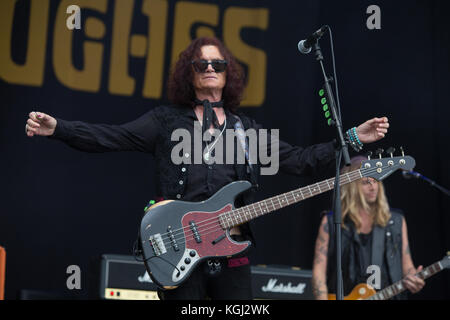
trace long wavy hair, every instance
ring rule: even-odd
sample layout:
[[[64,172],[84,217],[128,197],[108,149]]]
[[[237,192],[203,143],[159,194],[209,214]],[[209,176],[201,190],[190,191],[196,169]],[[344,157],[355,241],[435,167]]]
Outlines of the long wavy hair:
[[[378,193],[374,204],[370,205],[366,202],[365,198],[359,186],[363,183],[364,178],[345,185],[341,187],[342,218],[343,222],[347,216],[354,224],[357,230],[359,230],[362,224],[358,210],[363,209],[370,213],[373,218],[373,223],[382,227],[386,226],[391,216],[388,202],[385,194],[385,190],[382,181],[375,181],[378,185]],[[341,173],[347,173],[359,169],[363,160],[367,159],[363,157],[359,156],[351,159],[351,166],[342,168]]]
[[[243,69],[228,49],[223,44],[219,39],[211,37],[203,37],[193,40],[191,43],[184,51],[180,53],[179,58],[174,67],[169,77],[167,86],[168,90],[168,98],[173,103],[185,106],[194,107],[195,93],[193,85],[194,72],[191,61],[201,57],[201,47],[209,45],[216,46],[224,58],[228,63],[226,71],[226,83],[222,93],[222,98],[224,101],[224,107],[235,112],[243,98],[243,93],[245,86],[245,82]]]

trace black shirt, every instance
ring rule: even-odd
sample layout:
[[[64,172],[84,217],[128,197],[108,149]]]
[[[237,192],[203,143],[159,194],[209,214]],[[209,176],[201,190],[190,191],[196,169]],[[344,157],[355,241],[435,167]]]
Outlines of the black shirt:
[[[157,187],[164,198],[197,201],[205,200],[228,183],[236,180],[237,165],[227,164],[216,164],[210,165],[204,164],[174,165],[171,161],[170,155],[174,142],[171,142],[171,134],[175,128],[186,128],[190,133],[194,134],[194,122],[198,120],[193,109],[174,105],[175,106],[163,106],[155,108],[133,121],[121,125],[99,124],[91,124],[80,121],[68,121],[57,118],[57,124],[54,134],[50,138],[61,140],[75,149],[87,152],[138,151],[154,154],[156,158]],[[279,168],[284,172],[297,175],[312,175],[334,162],[334,142],[318,144],[305,148],[290,145],[278,139],[279,147]],[[233,129],[237,121],[230,111],[226,110],[227,129]],[[241,114],[242,121],[250,124],[251,128],[259,129],[263,127]],[[234,151],[241,147],[237,141],[234,141]],[[207,143],[203,142],[203,149]],[[270,151],[270,142],[267,147]],[[249,126],[244,126],[246,130]]]
[[[360,258],[359,256],[360,261],[359,280],[355,285],[359,283],[366,283],[370,275],[367,270],[369,266],[373,264],[372,259],[372,248],[373,232],[372,230],[369,234],[360,233],[358,234],[360,243],[359,252]],[[380,267],[380,288],[383,289],[392,283],[389,277],[389,273],[387,269],[387,265],[385,255],[384,256],[382,265]]]
[[[361,233],[359,233],[360,247],[359,253],[360,255],[360,276],[363,280],[367,278],[367,269],[372,263],[371,259],[372,255],[372,232],[371,232],[367,234]]]
[[[202,164],[191,164],[191,168],[188,173],[187,182],[183,199],[187,201],[201,201],[210,197],[218,191],[222,187],[232,182],[237,180],[236,172],[233,164],[227,164],[225,151],[224,153],[223,151],[221,164],[215,163],[219,161],[208,164],[202,156]],[[226,121],[217,128],[221,133],[218,137],[212,136],[210,142],[202,141],[202,149],[205,153],[211,148],[210,155],[214,157],[218,156],[215,150],[221,146],[216,147],[219,142],[225,148],[227,140],[226,129],[234,129],[231,123],[230,114],[226,113]],[[192,120],[196,122],[197,118],[191,116]],[[194,141],[192,141],[192,150],[194,150]],[[234,150],[234,155],[237,155],[236,150]]]

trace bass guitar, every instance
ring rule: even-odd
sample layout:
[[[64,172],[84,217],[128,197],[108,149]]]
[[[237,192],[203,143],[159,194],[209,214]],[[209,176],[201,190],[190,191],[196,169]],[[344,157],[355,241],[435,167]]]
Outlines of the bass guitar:
[[[239,208],[235,208],[234,202],[239,195],[251,188],[251,184],[247,181],[236,181],[225,186],[207,200],[199,202],[190,202],[175,200],[168,200],[159,202],[147,209],[140,226],[139,233],[139,240],[142,246],[142,253],[147,270],[154,283],[166,289],[174,289],[186,280],[200,262],[209,259],[231,257],[243,252],[251,245],[250,241],[237,242],[231,238],[229,230],[234,227],[256,218],[314,196],[333,189],[335,177],[285,193]],[[382,180],[397,170],[413,170],[416,161],[410,156],[406,156],[402,153],[401,157],[380,158],[364,161],[360,169],[340,175],[340,186],[365,177],[370,177],[378,180]]]

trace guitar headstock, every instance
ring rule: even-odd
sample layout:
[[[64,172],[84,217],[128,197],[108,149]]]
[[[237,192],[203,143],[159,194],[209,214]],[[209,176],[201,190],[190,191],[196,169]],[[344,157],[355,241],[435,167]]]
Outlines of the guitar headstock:
[[[393,173],[398,170],[404,170],[411,171],[415,166],[415,160],[410,156],[405,156],[402,146],[400,148],[402,155],[394,158],[393,154],[396,150],[393,148],[389,148],[386,152],[390,154],[390,157],[382,158],[383,149],[378,149],[375,153],[376,157],[372,160],[371,157],[373,153],[371,152],[368,153],[368,160],[362,162],[361,168],[360,170],[363,177],[371,177],[379,181],[384,179]]]
[[[450,267],[450,250],[448,253],[447,251],[447,256],[444,257],[440,262],[440,263],[442,267],[442,269],[449,269]]]

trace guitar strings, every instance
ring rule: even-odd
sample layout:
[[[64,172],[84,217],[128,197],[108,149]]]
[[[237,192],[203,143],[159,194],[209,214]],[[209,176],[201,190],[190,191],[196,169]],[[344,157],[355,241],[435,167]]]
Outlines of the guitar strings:
[[[186,236],[193,236],[194,232],[190,230],[190,226],[186,226],[181,228],[173,230],[172,233],[174,240],[171,239],[170,233],[165,233],[161,235],[163,240],[164,245],[171,244],[172,241],[177,241],[183,238],[184,231],[186,231]],[[240,210],[244,212],[243,208],[251,208],[256,214],[256,210],[255,206],[259,205],[260,210],[262,208],[261,203],[265,201],[271,200],[273,209],[271,210],[266,206],[266,207],[269,212],[274,211],[280,209],[284,207],[278,199],[280,205],[279,209],[273,202],[272,199],[276,199],[282,195],[278,195],[240,208],[235,209],[231,211],[225,212],[221,215],[227,214],[231,216],[232,214]],[[305,197],[300,189],[307,188],[303,187],[286,193],[284,194],[289,206],[292,203],[288,203],[292,200],[297,200],[292,193],[296,192],[300,192],[302,195],[302,200],[306,199],[309,197],[313,196],[311,190],[309,195]],[[213,217],[197,222],[197,229],[199,233],[201,228],[213,223],[217,223],[218,215]],[[356,170],[346,174],[348,179],[362,178],[360,171],[361,169]],[[329,187],[328,180],[332,179],[334,178],[332,178],[316,183],[317,185],[326,183]],[[248,220],[244,221],[240,218],[241,222],[237,225],[247,222]],[[235,221],[231,218],[231,222],[238,222],[238,218],[235,219]],[[176,238],[174,237],[181,235],[181,238]],[[333,186],[334,189],[334,182],[332,182]],[[248,215],[244,213],[245,217]],[[164,241],[168,239],[168,242]],[[219,228],[223,229],[222,227]]]
[[[169,246],[174,241],[181,244],[190,241],[195,241],[195,239],[186,239],[187,238],[193,236],[194,232],[190,230],[190,226],[186,226],[172,231],[173,241],[170,236],[163,237],[171,233],[166,233],[162,234],[162,238],[163,244]],[[218,221],[220,216],[214,216],[214,217],[199,221],[197,225],[197,230],[199,234],[206,235],[219,230],[224,230]],[[351,179],[355,178],[355,174],[359,174],[360,178],[364,178],[363,173],[366,175],[375,172],[380,168],[390,167],[393,168],[400,166],[398,165],[386,166],[370,169],[365,169],[363,168],[347,173],[347,179]],[[246,206],[222,214],[231,214],[243,208],[248,208],[253,207],[252,209],[256,212],[255,205],[259,205],[261,210],[261,202],[267,201],[282,196],[278,195]],[[285,193],[284,194],[287,201],[287,206],[294,203],[288,203],[292,200],[296,201],[295,196],[291,194],[296,191],[302,193],[302,200],[306,199],[300,189],[308,187],[310,189],[308,186]],[[332,178],[316,183],[320,188],[319,184],[324,184],[334,178]],[[283,208],[283,206],[280,202],[280,208],[278,208],[274,205],[271,205],[274,207],[272,211]],[[246,222],[249,220],[243,221],[241,217],[241,221],[238,225]],[[212,227],[204,229],[209,225],[213,225]],[[309,198],[313,196],[311,190]],[[214,230],[207,233],[204,232],[210,230]],[[185,233],[183,229],[188,229]],[[181,235],[180,239],[176,237]],[[349,182],[341,184],[344,185]],[[187,240],[184,242],[180,240]],[[334,181],[333,183],[333,189],[334,187]],[[238,221],[236,217],[236,222]]]
[[[189,233],[190,226],[186,226],[179,229],[175,229],[172,233],[175,241],[178,241],[189,236],[189,237],[194,235],[194,232]],[[374,168],[372,169],[360,169],[347,173],[347,179],[356,178],[354,175],[357,174],[362,178],[365,177],[360,173],[369,174],[379,169],[380,168]],[[219,216],[215,216],[198,222],[197,226],[197,230],[200,234],[200,228],[204,228],[206,226],[217,222]],[[259,203],[260,209],[261,207],[260,203],[267,200],[279,197],[282,195],[279,195],[248,205],[244,207],[233,210],[225,213],[231,215],[232,213],[244,208],[247,208],[253,205],[253,209],[256,213],[255,205]],[[302,191],[300,190],[307,187],[303,187],[290,192],[284,193],[286,200],[289,196],[290,199],[296,201],[295,196],[291,195],[295,191]],[[163,238],[163,243],[166,245],[170,245],[173,240],[169,237]],[[334,178],[331,178],[326,180],[316,183],[318,185],[327,182]],[[283,208],[283,206],[280,202],[280,208],[277,208],[274,204],[273,207],[274,207],[273,211]],[[184,229],[188,229],[186,232],[186,236],[184,236],[184,232],[177,232],[181,230],[184,231]],[[216,230],[224,230],[220,225]],[[384,166],[387,167],[397,167],[400,165],[393,165],[391,166]],[[303,192],[301,201],[308,198],[303,197]],[[242,221],[236,225],[238,225],[248,221]],[[182,238],[174,238],[180,234]],[[287,205],[292,204],[289,199]],[[166,233],[161,235],[164,236],[170,233]],[[313,196],[311,190],[310,192],[311,196],[308,197]],[[349,182],[341,184],[343,185]],[[210,223],[204,223],[210,221]],[[205,230],[201,230],[202,233]],[[168,239],[168,242],[164,241]],[[236,222],[238,221],[236,217]]]
[[[201,232],[202,235],[205,236],[207,235],[223,229],[217,221],[214,221],[214,222],[202,225],[203,228]],[[177,239],[177,244],[188,244],[186,243],[191,242],[195,241],[195,238],[191,237],[192,235],[193,237],[193,232],[190,236],[187,231],[186,233],[186,237],[182,237],[179,239]],[[356,170],[354,171],[349,173],[349,175],[352,174],[356,173],[360,170]],[[204,227],[207,225],[211,225],[212,224],[216,224],[206,229]],[[171,242],[167,243],[163,243],[166,245],[171,245]],[[294,198],[292,199],[295,200],[295,196],[289,196]],[[212,219],[207,219],[200,222],[206,221]],[[346,184],[348,183],[344,183],[342,184]],[[226,232],[226,230],[223,231]],[[308,198],[303,198],[306,199]],[[283,207],[279,208],[280,209]],[[200,234],[200,229],[199,232]],[[184,240],[186,241],[181,241]]]
[[[259,205],[260,210],[262,208],[261,203],[270,200],[272,204],[273,209],[271,210],[266,206],[268,212],[276,210],[281,209],[283,206],[279,200],[280,208],[277,208],[277,205],[273,204],[272,199],[276,199],[282,195],[278,195],[246,206],[232,210],[232,211],[225,212],[221,215],[227,214],[230,215],[240,210],[245,212],[244,208],[254,209],[252,210],[256,212],[256,205]],[[292,194],[296,191],[302,193],[302,200],[306,199],[312,196],[311,190],[309,196],[305,197],[300,189],[307,188],[305,187],[285,193],[285,198],[288,197],[292,200],[296,200]],[[360,172],[360,168],[347,174],[348,175],[347,179],[362,178]],[[215,216],[198,222],[198,227],[204,226],[206,225],[202,223],[217,219],[219,216]],[[172,230],[172,235],[178,235],[181,233],[177,231],[186,229],[190,229],[190,226],[186,226],[178,229]],[[327,183],[329,188],[328,180],[333,179],[333,177],[324,181],[316,183],[318,185]],[[169,235],[168,237],[162,237],[165,239],[170,239],[170,233],[165,233],[161,236]],[[246,222],[241,220],[240,224]],[[235,222],[238,222],[237,217]],[[234,222],[232,218],[231,217],[231,221]],[[331,183],[334,184],[334,182]],[[325,190],[328,191],[330,190]]]

